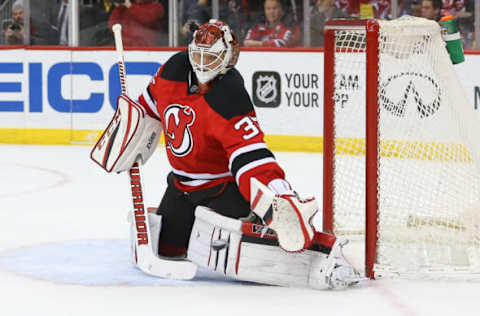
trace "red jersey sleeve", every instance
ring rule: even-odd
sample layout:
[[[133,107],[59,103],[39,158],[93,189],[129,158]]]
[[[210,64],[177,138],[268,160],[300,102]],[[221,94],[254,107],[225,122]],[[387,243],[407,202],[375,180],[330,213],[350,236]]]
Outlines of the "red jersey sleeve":
[[[146,111],[148,115],[159,120],[160,120],[160,116],[158,112],[157,105],[157,101],[158,97],[155,92],[159,89],[158,85],[161,83],[159,79],[162,72],[165,64],[160,67],[160,68],[148,84],[145,89],[139,97],[137,101]]]

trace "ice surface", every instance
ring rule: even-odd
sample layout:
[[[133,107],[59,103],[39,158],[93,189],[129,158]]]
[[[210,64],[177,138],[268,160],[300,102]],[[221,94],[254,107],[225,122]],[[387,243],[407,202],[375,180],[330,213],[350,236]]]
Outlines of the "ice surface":
[[[251,283],[228,280],[202,270],[194,281],[167,281],[146,276],[131,266],[128,255],[126,214],[131,202],[127,175],[106,174],[89,159],[89,146],[34,146],[2,145],[0,151],[0,316],[105,315],[247,315],[393,315],[480,315],[480,283],[398,280],[383,280],[370,282],[346,291],[320,291],[259,285]],[[286,153],[275,153],[295,190],[305,195],[313,194],[321,199],[322,183],[322,158],[320,154]],[[161,148],[142,170],[146,204],[152,206],[158,204],[166,184],[165,177],[169,169]],[[321,224],[321,215],[315,218],[316,226]],[[356,264],[361,264],[360,258],[351,258]]]

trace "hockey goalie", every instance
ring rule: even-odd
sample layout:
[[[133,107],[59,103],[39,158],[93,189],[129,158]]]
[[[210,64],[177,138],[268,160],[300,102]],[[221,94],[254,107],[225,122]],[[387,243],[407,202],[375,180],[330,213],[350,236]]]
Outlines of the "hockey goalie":
[[[301,199],[285,178],[285,174],[264,142],[264,135],[258,123],[254,109],[240,73],[234,68],[239,56],[239,44],[228,25],[222,22],[211,20],[196,30],[187,51],[177,53],[164,63],[136,101],[121,95],[114,119],[92,152],[92,158],[107,171],[120,172],[127,170],[137,161],[145,162],[155,149],[160,133],[164,131],[166,153],[172,169],[167,178],[167,188],[156,211],[148,213],[149,244],[158,259],[180,264],[183,260],[233,278],[274,285],[308,287],[319,289],[345,288],[356,284],[362,279],[356,269],[346,261],[342,253],[342,242],[331,235],[316,231],[310,221],[318,210],[316,198]],[[134,262],[138,262],[140,254],[136,251],[138,222],[132,220],[132,245]]]

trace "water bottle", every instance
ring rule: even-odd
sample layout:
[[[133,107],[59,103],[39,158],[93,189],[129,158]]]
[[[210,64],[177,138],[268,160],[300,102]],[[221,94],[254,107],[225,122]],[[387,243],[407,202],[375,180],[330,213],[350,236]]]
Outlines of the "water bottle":
[[[446,47],[451,59],[452,63],[455,64],[461,63],[465,61],[464,55],[462,41],[458,28],[456,19],[451,15],[446,15],[440,19],[440,23],[442,30],[442,38],[446,43]]]

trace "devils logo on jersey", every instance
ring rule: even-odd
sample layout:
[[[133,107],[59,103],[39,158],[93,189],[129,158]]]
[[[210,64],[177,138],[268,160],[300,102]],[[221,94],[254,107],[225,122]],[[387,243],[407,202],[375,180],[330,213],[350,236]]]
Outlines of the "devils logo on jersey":
[[[191,151],[193,147],[193,140],[190,127],[195,121],[195,112],[191,107],[174,104],[169,106],[164,110],[165,130],[165,138],[167,146],[175,156],[182,157],[188,155]]]

